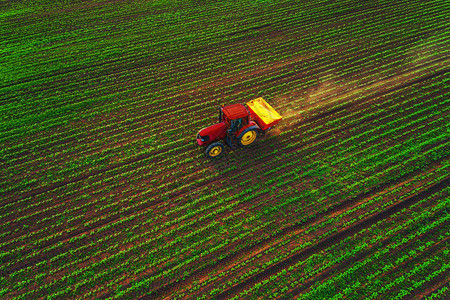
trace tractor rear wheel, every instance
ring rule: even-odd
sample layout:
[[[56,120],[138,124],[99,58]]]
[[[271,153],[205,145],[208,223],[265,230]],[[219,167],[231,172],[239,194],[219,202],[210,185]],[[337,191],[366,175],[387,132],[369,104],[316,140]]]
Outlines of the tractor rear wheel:
[[[238,142],[240,146],[248,146],[252,144],[256,139],[257,135],[257,132],[255,128],[250,128],[246,129],[240,134],[238,138]]]
[[[222,154],[224,147],[224,145],[220,142],[214,142],[207,146],[206,150],[205,151],[206,155],[210,157],[210,158],[214,158],[218,157]]]

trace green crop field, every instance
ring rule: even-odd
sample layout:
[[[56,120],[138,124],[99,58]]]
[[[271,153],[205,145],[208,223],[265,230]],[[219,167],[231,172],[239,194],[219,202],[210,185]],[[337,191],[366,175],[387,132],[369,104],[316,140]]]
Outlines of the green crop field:
[[[0,299],[15,299],[450,299],[450,46],[450,1],[388,0],[363,1],[289,0],[172,0],[0,1]],[[211,160],[196,142],[197,131],[218,122],[218,106],[246,102],[262,96],[283,118],[275,127],[248,147],[225,148],[221,156]]]

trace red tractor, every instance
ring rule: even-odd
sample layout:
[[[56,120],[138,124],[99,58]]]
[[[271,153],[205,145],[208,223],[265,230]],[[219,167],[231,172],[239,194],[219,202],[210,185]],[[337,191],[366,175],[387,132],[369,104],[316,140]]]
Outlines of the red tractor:
[[[241,146],[245,147],[251,145],[255,141],[258,136],[262,136],[283,118],[262,98],[257,98],[246,103],[247,107],[241,104],[234,104],[226,106],[219,106],[219,118],[218,123],[202,129],[197,133],[197,141],[198,145],[205,146],[205,151],[206,155],[213,158],[220,156],[223,151],[224,145],[221,141],[224,140],[227,145],[233,149],[237,146]]]

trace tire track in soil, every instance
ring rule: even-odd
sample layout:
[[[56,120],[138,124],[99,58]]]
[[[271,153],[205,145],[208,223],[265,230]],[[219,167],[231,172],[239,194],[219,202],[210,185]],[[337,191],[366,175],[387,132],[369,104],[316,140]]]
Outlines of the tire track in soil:
[[[446,245],[448,245],[449,238],[445,238],[445,239],[434,245],[429,248],[430,250],[421,254],[413,260],[417,264],[421,261],[420,257],[422,257],[439,254],[439,252],[443,252],[443,250],[447,249]],[[437,281],[440,278],[445,278],[445,274],[449,274],[450,270],[448,270],[443,273],[432,280],[431,280],[427,282],[427,286],[431,282],[435,285],[439,284],[443,280]],[[385,292],[388,295],[395,294],[395,292],[399,292],[401,288],[401,286],[395,286]],[[394,269],[390,270],[386,273],[382,275],[389,273],[397,271],[398,266],[397,265]],[[413,263],[410,261],[406,261],[402,263],[402,265],[406,265],[409,263]],[[414,290],[417,294],[421,291],[419,289],[415,289]],[[410,280],[414,279],[413,275],[412,277],[408,277],[409,281]],[[441,245],[442,241],[448,242],[443,245]],[[444,249],[435,249],[439,246],[440,246]],[[405,269],[400,271],[403,273],[407,270]],[[450,225],[448,223],[443,225],[443,226],[448,225],[446,226]],[[409,299],[418,299],[413,297]],[[411,268],[412,267],[408,268],[410,270]],[[391,299],[393,298],[388,298]]]
[[[272,275],[276,274],[280,270],[287,268],[315,253],[322,251],[334,244],[338,243],[347,237],[367,228],[376,223],[387,218],[393,214],[416,203],[421,199],[425,198],[438,191],[446,187],[450,184],[450,176],[444,180],[413,196],[373,216],[356,223],[351,227],[335,234],[304,250],[278,263],[255,275],[215,296],[218,299],[226,299],[233,296],[263,280],[268,278]]]
[[[201,292],[198,292],[197,290],[197,294],[208,294],[211,290],[213,288],[209,286],[211,285],[206,285]],[[261,253],[266,249],[267,249],[267,247],[263,247],[259,249],[257,250],[259,251],[252,251],[252,256],[250,257],[254,257],[256,254]],[[227,267],[227,269],[232,268],[235,263],[233,262],[232,264]],[[243,261],[243,260],[239,259],[237,263],[239,263]],[[240,270],[244,269],[241,266]],[[237,270],[233,272],[240,272]],[[223,282],[219,283],[222,284],[223,284]],[[311,225],[315,223],[313,221],[313,223]],[[345,210],[345,209],[346,208],[342,209]],[[332,212],[331,216],[333,214]],[[206,291],[203,290],[206,289]],[[168,297],[164,298],[167,299],[167,298]],[[218,272],[217,270],[216,272]],[[204,275],[203,277],[205,277]]]
[[[339,270],[343,270],[354,263],[379,251],[379,250],[371,245],[369,249],[358,254],[353,257],[347,259],[338,264],[328,268],[329,269],[321,273],[314,277],[309,278],[305,282],[301,284],[301,287],[286,291],[286,296],[275,298],[278,299],[284,299],[289,296],[289,299],[292,299],[296,296],[308,290],[311,286],[328,278],[339,272]],[[429,255],[430,253],[434,253],[440,250],[438,247],[443,247],[442,242],[446,242],[450,238],[446,238],[446,239],[434,245],[427,250],[428,251],[421,254],[424,255]],[[393,252],[390,255],[410,246],[412,244],[407,244]],[[386,239],[379,243],[382,245],[390,245],[389,239]],[[430,233],[434,233],[443,228],[434,228]],[[397,269],[400,266],[396,266],[395,269],[388,271],[387,273],[391,272]],[[401,264],[403,265],[409,263],[406,261]],[[417,240],[418,238],[413,240]],[[363,286],[359,287],[362,288]]]
[[[286,235],[295,231],[302,227],[308,226],[318,221],[325,216],[328,215],[334,214],[364,199],[382,191],[390,186],[395,185],[422,172],[422,169],[414,172],[404,175],[395,180],[386,182],[377,187],[373,187],[368,190],[345,201],[330,207],[327,211],[318,213],[315,217],[309,219],[301,223],[282,229],[279,233],[264,240],[261,240],[247,248],[242,249],[236,252],[234,250],[239,241],[229,245],[225,248],[219,251],[204,257],[205,262],[209,260],[213,261],[215,257],[223,253],[233,253],[210,266],[206,266],[201,269],[194,270],[184,282],[171,282],[154,290],[154,297],[159,298],[183,287],[189,285],[193,280],[202,278],[215,269],[219,269],[228,265],[229,261],[233,261],[237,258],[253,252],[265,245],[270,244],[273,240],[281,238],[280,236]],[[346,230],[348,231],[360,223],[354,223],[357,224]],[[125,287],[131,287],[131,284],[123,286]],[[401,209],[405,207],[396,205]]]
[[[389,237],[379,242],[379,246],[371,245],[366,250],[361,252],[356,255],[345,260],[336,265],[334,265],[327,270],[321,273],[314,277],[307,279],[299,288],[295,288],[285,293],[292,298],[296,296],[305,291],[317,282],[324,280],[340,270],[342,270],[356,262],[375,253],[380,250],[375,248],[383,248],[391,244],[392,237]],[[432,253],[438,252],[443,246],[447,240],[450,240],[450,236],[445,239],[440,241],[419,255],[417,258],[426,256]],[[421,238],[420,235],[409,242],[409,243],[397,248],[393,251],[389,253],[389,256],[402,251],[410,246],[417,240]],[[434,234],[440,230],[442,230],[442,227],[437,227],[432,230],[427,232],[427,234]],[[395,272],[401,265],[397,265],[395,268],[384,273],[385,274]],[[405,261],[401,264],[404,265],[410,263],[410,261]],[[282,297],[276,299],[284,299]],[[405,232],[405,229],[401,230]],[[377,275],[381,277],[381,274]]]
[[[351,200],[347,203],[341,203],[337,205],[333,206],[325,212],[320,212],[317,217],[312,219],[310,223],[310,219],[300,224],[295,224],[283,229],[282,232],[285,232],[285,235],[291,235],[303,227],[312,225],[316,224],[321,220],[322,216],[327,216],[338,214],[343,211],[353,206],[353,205],[361,202],[361,199],[366,199],[370,197],[370,195],[377,194],[379,192],[378,189],[366,197],[361,197],[358,199]],[[255,249],[251,246],[252,250],[250,251],[242,250],[241,258],[251,253],[253,258],[257,254],[267,249],[266,246],[272,244],[272,241],[280,240],[278,235],[267,241],[261,241],[261,247],[257,247]],[[409,174],[408,176],[397,181],[405,182],[405,179],[413,177],[416,174]],[[227,270],[234,265],[234,263],[227,267]],[[223,251],[215,254],[216,256],[221,253],[227,251]],[[395,181],[391,185],[397,185]],[[203,293],[209,293],[210,289]],[[235,248],[230,246],[229,248],[231,249]],[[208,275],[204,274],[203,278]],[[412,190],[412,186],[408,189]],[[374,204],[370,207],[374,208]],[[238,261],[242,261],[242,259],[238,259]],[[281,223],[280,226],[284,226]],[[210,258],[214,260],[214,257]],[[204,287],[207,288],[207,286]]]
[[[330,206],[327,211],[318,213],[317,217],[307,221],[307,225],[314,223],[322,217],[328,215],[332,215],[340,211],[345,211],[346,208],[353,205],[357,203],[363,199],[368,197],[371,195],[378,193],[382,191],[387,187],[398,184],[405,180],[410,178],[422,172],[420,169],[419,171],[413,172],[406,175],[397,179],[389,181],[384,183],[378,187],[372,187],[367,191],[354,197],[354,199],[350,199],[344,202]],[[214,255],[210,255],[212,259],[219,254],[230,252],[234,252],[226,250],[228,249],[233,250],[235,245],[240,243],[239,241],[229,245],[228,248],[220,250],[219,252],[215,252]],[[285,228],[287,234],[290,232],[295,231],[299,225],[293,225],[294,227]],[[433,165],[436,165],[436,161]],[[338,199],[338,196],[334,197]]]

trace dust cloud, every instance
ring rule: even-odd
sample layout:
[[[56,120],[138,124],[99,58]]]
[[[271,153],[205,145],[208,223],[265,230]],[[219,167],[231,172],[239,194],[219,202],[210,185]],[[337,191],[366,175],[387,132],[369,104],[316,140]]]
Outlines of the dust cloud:
[[[297,123],[306,117],[307,111],[317,107],[323,106],[336,100],[337,96],[349,91],[350,89],[354,88],[354,84],[345,83],[341,80],[339,78],[335,72],[329,72],[318,79],[316,84],[303,90],[295,89],[288,93],[280,96],[276,96],[270,101],[274,104],[272,105],[280,114],[284,120],[279,124],[278,129],[289,126],[293,122]]]
[[[384,61],[384,64],[388,64],[393,61],[397,61],[397,65],[392,65],[392,68],[378,74],[374,74],[370,75],[370,69],[360,70],[358,74],[342,74],[345,70],[340,71],[336,69],[325,73],[317,74],[314,82],[308,87],[302,86],[296,87],[284,94],[280,95],[275,95],[270,99],[266,99],[283,118],[283,121],[278,124],[273,130],[272,134],[276,134],[309,117],[314,109],[328,105],[336,105],[344,101],[348,101],[363,94],[371,94],[376,91],[382,91],[402,84],[406,84],[428,74],[433,70],[442,69],[449,61],[446,57],[448,46],[446,43],[436,43],[435,38],[430,38],[404,51],[403,54],[395,57],[390,61]],[[367,74],[364,79],[360,75]]]

